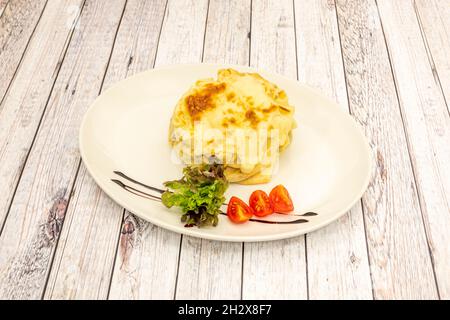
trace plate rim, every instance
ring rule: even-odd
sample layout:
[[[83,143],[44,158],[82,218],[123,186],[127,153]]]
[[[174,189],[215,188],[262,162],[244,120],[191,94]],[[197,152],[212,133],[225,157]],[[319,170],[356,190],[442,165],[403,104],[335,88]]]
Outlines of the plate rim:
[[[179,63],[181,64],[164,65],[141,71],[118,81],[105,90],[100,93],[91,103],[84,115],[79,130],[78,141],[80,156],[88,172],[100,189],[113,201],[130,212],[142,219],[157,226],[173,232],[199,238],[210,240],[230,242],[260,242],[280,240],[300,236],[317,230],[337,220],[350,210],[363,196],[369,185],[373,168],[373,157],[371,148],[361,125],[353,118],[349,112],[345,112],[338,104],[318,89],[312,87],[295,79],[287,77],[281,74],[267,71],[262,68],[255,68],[251,66],[223,63]],[[186,228],[181,225],[174,225],[153,219],[140,212],[130,209],[127,204],[118,199],[114,198],[107,188],[103,188],[99,178],[91,166],[86,156],[83,139],[83,134],[88,117],[91,112],[100,98],[117,87],[123,82],[149,73],[160,71],[176,69],[182,67],[197,67],[199,66],[207,66],[217,68],[226,68],[245,69],[249,72],[253,72],[260,73],[275,77],[282,78],[287,81],[294,82],[312,92],[326,99],[351,122],[353,127],[357,130],[363,139],[365,147],[365,151],[368,168],[364,181],[360,190],[352,201],[343,209],[319,223],[313,224],[309,227],[305,227],[297,230],[268,235],[248,236],[219,235],[210,233],[202,233],[191,228]]]

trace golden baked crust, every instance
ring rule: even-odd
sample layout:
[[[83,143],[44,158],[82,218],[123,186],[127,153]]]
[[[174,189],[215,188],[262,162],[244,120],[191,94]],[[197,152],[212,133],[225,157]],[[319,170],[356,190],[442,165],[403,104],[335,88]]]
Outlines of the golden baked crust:
[[[170,124],[169,135],[169,143],[177,149],[178,155],[182,157],[184,162],[205,162],[213,155],[224,163],[226,176],[229,181],[246,184],[251,184],[268,182],[272,175],[267,171],[273,167],[273,160],[267,155],[275,155],[273,151],[269,151],[269,147],[275,147],[276,151],[283,150],[289,145],[292,130],[296,126],[294,118],[294,107],[290,105],[285,92],[256,73],[242,73],[232,69],[223,69],[218,71],[217,79],[205,79],[197,81],[181,98],[176,105]],[[201,141],[197,142],[198,136],[198,128],[202,128]],[[260,139],[265,135],[266,145],[262,144]],[[257,139],[256,145],[254,140],[250,141],[252,137]]]

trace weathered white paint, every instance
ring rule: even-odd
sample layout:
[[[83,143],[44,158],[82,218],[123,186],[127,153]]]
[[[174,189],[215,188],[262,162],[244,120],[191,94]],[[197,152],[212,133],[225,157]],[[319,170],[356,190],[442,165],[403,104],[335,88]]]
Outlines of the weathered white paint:
[[[43,11],[45,7],[46,0],[17,0],[11,1],[6,7],[6,1],[0,2],[0,67],[0,100],[2,99],[10,83],[13,78],[24,52]]]
[[[67,27],[68,18],[61,13],[73,6],[81,6],[84,0],[59,0],[56,5],[47,7],[43,14],[31,40],[9,88],[0,106],[0,160],[2,164],[0,168],[1,181],[0,186],[0,226],[3,224],[28,153],[50,94],[57,76],[73,30],[73,26]],[[8,70],[4,73],[0,72],[0,78],[7,75]],[[0,86],[7,83],[7,79],[2,80]],[[73,16],[70,22],[74,23],[77,17]],[[17,51],[8,53],[12,55],[18,55]],[[18,46],[13,46],[17,50]]]
[[[234,243],[204,240],[185,236],[183,239],[178,273],[176,299],[241,299],[242,243]],[[236,0],[226,1],[210,0],[205,39],[203,61],[208,62],[248,65],[249,55],[250,9],[250,1]]]
[[[450,241],[450,136],[450,118],[440,86],[435,80],[412,2],[403,1],[397,2],[378,0],[379,11],[388,47],[401,108],[405,125],[413,167],[417,184],[422,212],[431,252],[441,299],[450,299],[450,249],[448,245]]]
[[[120,260],[122,252],[127,248],[132,249],[133,232],[126,232],[121,228],[123,216],[123,209],[103,193],[90,176],[82,163],[77,179],[73,199],[70,203],[66,217],[66,222],[62,231],[48,283],[45,297],[49,299],[65,299],[69,298],[84,299],[106,299],[108,295],[119,237],[120,237]],[[128,0],[126,6],[115,42],[113,51],[102,89],[103,91],[116,82],[135,73],[152,67],[154,62],[159,34],[164,13],[165,0],[145,2],[137,0]]]
[[[0,1],[0,82],[0,146],[0,223],[7,217],[0,239],[0,298],[18,298],[106,298],[241,298],[256,298],[352,298],[367,299],[374,298],[438,298],[449,298],[449,202],[450,176],[448,162],[450,145],[448,105],[450,90],[449,29],[450,9],[445,0],[389,1],[382,0],[334,1],[217,0],[187,1],[151,1],[129,0],[116,0],[107,2],[88,0],[76,29],[70,27],[74,8],[81,7],[84,0],[48,1],[44,8],[45,1]],[[136,218],[111,201],[95,184],[80,161],[77,149],[78,126],[86,109],[100,91],[127,76],[156,65],[201,61],[248,64],[287,75],[321,89],[345,108],[349,105],[353,115],[362,126],[374,152],[373,180],[360,205],[336,222],[305,237],[267,243],[245,244],[225,243],[182,237]]]
[[[306,236],[307,252],[309,295],[309,299],[372,299],[372,290],[365,238],[364,222],[360,202],[351,211],[337,221],[326,227]],[[348,111],[348,103],[339,37],[335,6],[333,2],[310,0],[306,1],[294,1],[295,13],[297,48],[298,76],[300,82],[306,83],[321,90],[332,99],[340,104],[342,108]]]
[[[132,236],[134,245],[129,246],[119,243],[119,250],[115,265],[110,294],[110,299],[174,299],[175,292],[181,236],[158,227],[128,214],[122,229],[128,229],[127,225],[133,225],[136,231]],[[195,2],[186,0],[178,1],[169,0],[166,10],[158,47],[155,65],[157,66],[178,63],[200,62],[202,57],[204,33],[208,6],[208,1],[204,0]],[[126,242],[126,237],[121,236],[121,241]]]
[[[363,198],[363,207],[365,218],[370,264],[375,299],[413,299],[436,298],[437,294],[433,271],[426,238],[412,169],[395,86],[376,3],[372,0],[363,1],[337,1],[338,17],[351,112],[362,126],[372,148],[375,164],[371,182]]]
[[[79,167],[78,132],[82,117],[90,104],[98,94],[107,65],[125,1],[115,0],[107,3],[102,1],[88,1],[82,13],[80,28],[76,28],[52,92],[38,132],[26,163],[2,233],[0,237],[0,297],[5,299],[14,298],[36,299],[42,296],[45,284],[73,185]]]
[[[276,299],[282,297],[286,299],[307,299],[307,286],[305,240],[304,236],[285,240],[260,243],[244,243],[242,298],[247,299]],[[297,72],[293,5],[292,1],[260,0],[252,0],[251,51],[250,62],[252,66],[279,73],[295,79]]]

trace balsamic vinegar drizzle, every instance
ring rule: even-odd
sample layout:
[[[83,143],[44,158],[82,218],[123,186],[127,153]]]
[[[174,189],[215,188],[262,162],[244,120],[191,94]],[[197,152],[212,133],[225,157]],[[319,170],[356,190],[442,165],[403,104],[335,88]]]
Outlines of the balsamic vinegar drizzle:
[[[156,201],[161,202],[161,198],[160,197],[148,194],[125,184],[119,180],[115,179],[112,179],[110,180],[117,184],[124,189],[129,192],[142,197],[152,200]]]
[[[147,185],[138,181],[127,176],[123,173],[119,171],[114,171],[115,174],[119,176],[124,178],[125,179],[142,186],[146,188],[157,192],[161,194],[165,192],[165,190],[150,186]]]
[[[307,212],[303,214],[295,214],[294,212],[294,215],[303,216],[314,216],[318,215],[317,213],[313,212]]]
[[[248,221],[263,223],[270,224],[294,224],[310,222],[308,220],[304,219],[300,219],[289,221],[277,221],[261,220],[252,218]],[[222,212],[219,214],[226,215],[227,215],[226,213]]]
[[[116,179],[111,179],[111,181],[115,183],[125,190],[138,196],[151,200],[161,202],[161,197],[149,194],[144,192],[125,184],[121,181]],[[288,221],[275,221],[263,220],[251,218],[249,221],[268,224],[296,224],[309,222],[309,220],[303,219],[299,219]],[[150,186],[149,186],[131,178],[119,171],[114,171],[115,174],[127,180],[144,187],[151,190],[155,191],[161,194],[165,192],[165,190]],[[302,216],[306,217],[319,215],[317,213],[311,212],[307,212],[303,214],[288,214],[291,216]],[[227,215],[225,212],[221,212],[222,215]],[[224,205],[228,205],[226,202]]]

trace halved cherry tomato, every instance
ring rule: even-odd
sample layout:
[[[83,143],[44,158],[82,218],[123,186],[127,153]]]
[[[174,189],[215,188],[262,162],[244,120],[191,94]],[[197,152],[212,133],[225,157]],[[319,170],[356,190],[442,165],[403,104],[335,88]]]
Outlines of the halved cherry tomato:
[[[272,189],[269,196],[270,202],[274,211],[274,212],[283,213],[288,213],[294,210],[294,208],[293,203],[287,190],[283,185],[278,185]]]
[[[243,223],[249,220],[253,215],[253,210],[244,202],[240,199],[234,196],[230,199],[227,210],[227,215],[230,220],[235,223]]]
[[[253,211],[256,216],[263,217],[272,214],[274,211],[270,203],[269,197],[266,192],[265,192],[261,190],[255,190],[251,195],[249,199],[249,204]]]

